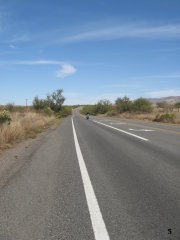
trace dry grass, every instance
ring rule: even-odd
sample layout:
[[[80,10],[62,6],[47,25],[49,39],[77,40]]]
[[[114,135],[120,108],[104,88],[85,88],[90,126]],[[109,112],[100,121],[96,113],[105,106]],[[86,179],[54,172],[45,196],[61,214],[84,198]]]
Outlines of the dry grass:
[[[180,112],[176,110],[176,111],[173,112],[177,115],[176,116],[175,123],[180,124]]]
[[[152,113],[124,113],[117,115],[121,118],[130,119],[143,120],[150,121],[154,121],[154,120],[159,112],[159,114],[161,114],[165,113],[162,109],[154,108],[154,109]],[[173,112],[176,116],[175,121],[174,123],[176,124],[180,124],[180,113],[179,111],[174,109]]]
[[[6,124],[0,125],[0,151],[5,148],[7,148],[13,143],[20,140],[28,138],[33,138],[38,134],[36,133],[40,132],[51,124],[55,118],[54,116],[44,116],[44,115],[32,112],[20,113],[21,112],[16,112],[11,114],[12,121],[10,125]]]

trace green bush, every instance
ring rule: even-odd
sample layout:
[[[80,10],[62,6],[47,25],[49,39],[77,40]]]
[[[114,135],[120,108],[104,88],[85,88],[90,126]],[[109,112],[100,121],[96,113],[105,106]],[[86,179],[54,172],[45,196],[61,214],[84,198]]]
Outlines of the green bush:
[[[132,106],[133,110],[134,111],[139,112],[148,113],[152,112],[153,108],[152,105],[147,99],[143,98],[139,98],[134,101]]]
[[[5,109],[10,112],[11,112],[15,111],[15,107],[14,103],[10,103],[6,104]]]
[[[55,112],[58,113],[62,108],[62,106],[65,100],[64,96],[62,95],[63,91],[63,89],[59,89],[55,91],[50,95],[47,95],[46,102],[47,102],[49,107]]]
[[[2,124],[6,123],[10,124],[11,120],[11,118],[8,111],[4,110],[4,111],[0,113],[0,124]]]
[[[39,99],[38,96],[35,97],[33,101],[33,105],[34,109],[39,110],[41,110],[45,108],[50,107],[50,109],[57,113],[60,111],[65,100],[64,96],[62,95],[63,91],[63,89],[59,89],[55,91],[51,94],[48,94],[46,98],[47,99]]]
[[[157,102],[157,104],[156,104],[158,108],[168,109],[168,103],[164,101],[162,102]]]
[[[57,115],[57,117],[63,118],[68,116],[72,114],[72,107],[64,106],[63,106]]]
[[[102,114],[106,114],[109,116],[113,116],[117,114],[117,113],[130,112],[134,111],[137,112],[148,113],[152,112],[153,108],[152,105],[147,99],[141,98],[138,99],[133,102],[127,97],[126,96],[122,98],[117,98],[116,102],[114,107],[109,100],[100,100],[97,104],[93,105],[87,105],[82,108],[81,112],[82,114],[86,114],[88,112],[92,115]]]
[[[167,113],[163,114],[157,114],[154,120],[154,121],[159,122],[170,123],[174,123],[175,121],[176,115],[173,113]]]
[[[48,102],[47,101],[43,99],[39,99],[38,96],[36,96],[33,101],[33,105],[34,109],[39,110],[41,110],[48,107]]]
[[[106,115],[109,117],[115,116],[117,113],[114,109],[110,111],[108,111]]]
[[[81,111],[81,114],[85,114],[83,115],[87,114],[88,111],[90,114],[91,115],[97,115],[98,111],[97,105],[87,105],[83,107]]]
[[[178,111],[180,110],[180,102],[178,102],[174,104],[174,107],[179,110]]]
[[[14,106],[14,111],[17,112],[22,112],[22,113],[27,111],[27,107],[25,106],[16,106],[18,105]],[[28,106],[28,109],[33,109],[33,107],[32,106]]]
[[[97,103],[96,107],[97,109],[97,113],[102,114],[108,113],[107,112],[112,110],[112,105],[110,101],[105,99],[106,100],[101,100]]]
[[[130,112],[132,109],[132,100],[131,102],[129,98],[125,96],[126,97],[121,98],[117,98],[115,102],[115,104],[117,112],[121,113],[126,112]]]

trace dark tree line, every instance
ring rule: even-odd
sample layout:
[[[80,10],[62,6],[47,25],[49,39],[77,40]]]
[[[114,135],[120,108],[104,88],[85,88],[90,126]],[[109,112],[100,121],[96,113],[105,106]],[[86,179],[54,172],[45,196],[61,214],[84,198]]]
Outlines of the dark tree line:
[[[152,104],[147,99],[143,98],[139,98],[133,101],[132,101],[126,96],[122,98],[117,98],[114,105],[113,106],[109,100],[100,100],[97,104],[93,105],[87,105],[83,107],[82,112],[83,113],[89,112],[89,113],[93,115],[109,113],[113,115],[117,114],[118,113],[131,112],[135,112],[148,113],[152,112],[153,108]]]

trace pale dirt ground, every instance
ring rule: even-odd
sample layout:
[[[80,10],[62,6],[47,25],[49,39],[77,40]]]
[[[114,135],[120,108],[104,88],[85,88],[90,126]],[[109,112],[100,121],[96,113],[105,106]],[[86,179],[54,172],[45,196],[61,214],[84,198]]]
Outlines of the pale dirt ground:
[[[48,130],[37,135],[38,136],[34,139],[28,139],[22,142],[14,144],[11,149],[8,149],[4,151],[3,152],[0,156],[0,188],[2,188],[13,175],[15,175],[18,170],[22,167],[25,162],[30,160],[32,155],[34,154],[41,144],[42,140],[50,134],[57,126],[58,125],[52,125]]]

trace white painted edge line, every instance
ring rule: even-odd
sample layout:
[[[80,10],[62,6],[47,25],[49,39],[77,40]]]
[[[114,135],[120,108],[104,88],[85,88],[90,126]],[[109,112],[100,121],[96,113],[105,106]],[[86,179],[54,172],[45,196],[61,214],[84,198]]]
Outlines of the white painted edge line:
[[[106,124],[99,122],[95,120],[92,121],[105,126],[116,130],[120,132],[122,132],[131,136],[135,137],[144,141],[148,141],[150,140],[139,136],[126,131],[122,130],[118,128],[116,128],[112,126],[110,126]]]
[[[77,136],[76,131],[74,126],[73,117],[72,119],[72,124],[74,139],[76,151],[80,169],[84,187],[87,203],[89,210],[91,220],[94,233],[95,237],[96,240],[110,240],[110,238],[105,225],[96,197],[93,189],[89,175],[84,161],[80,147]]]

